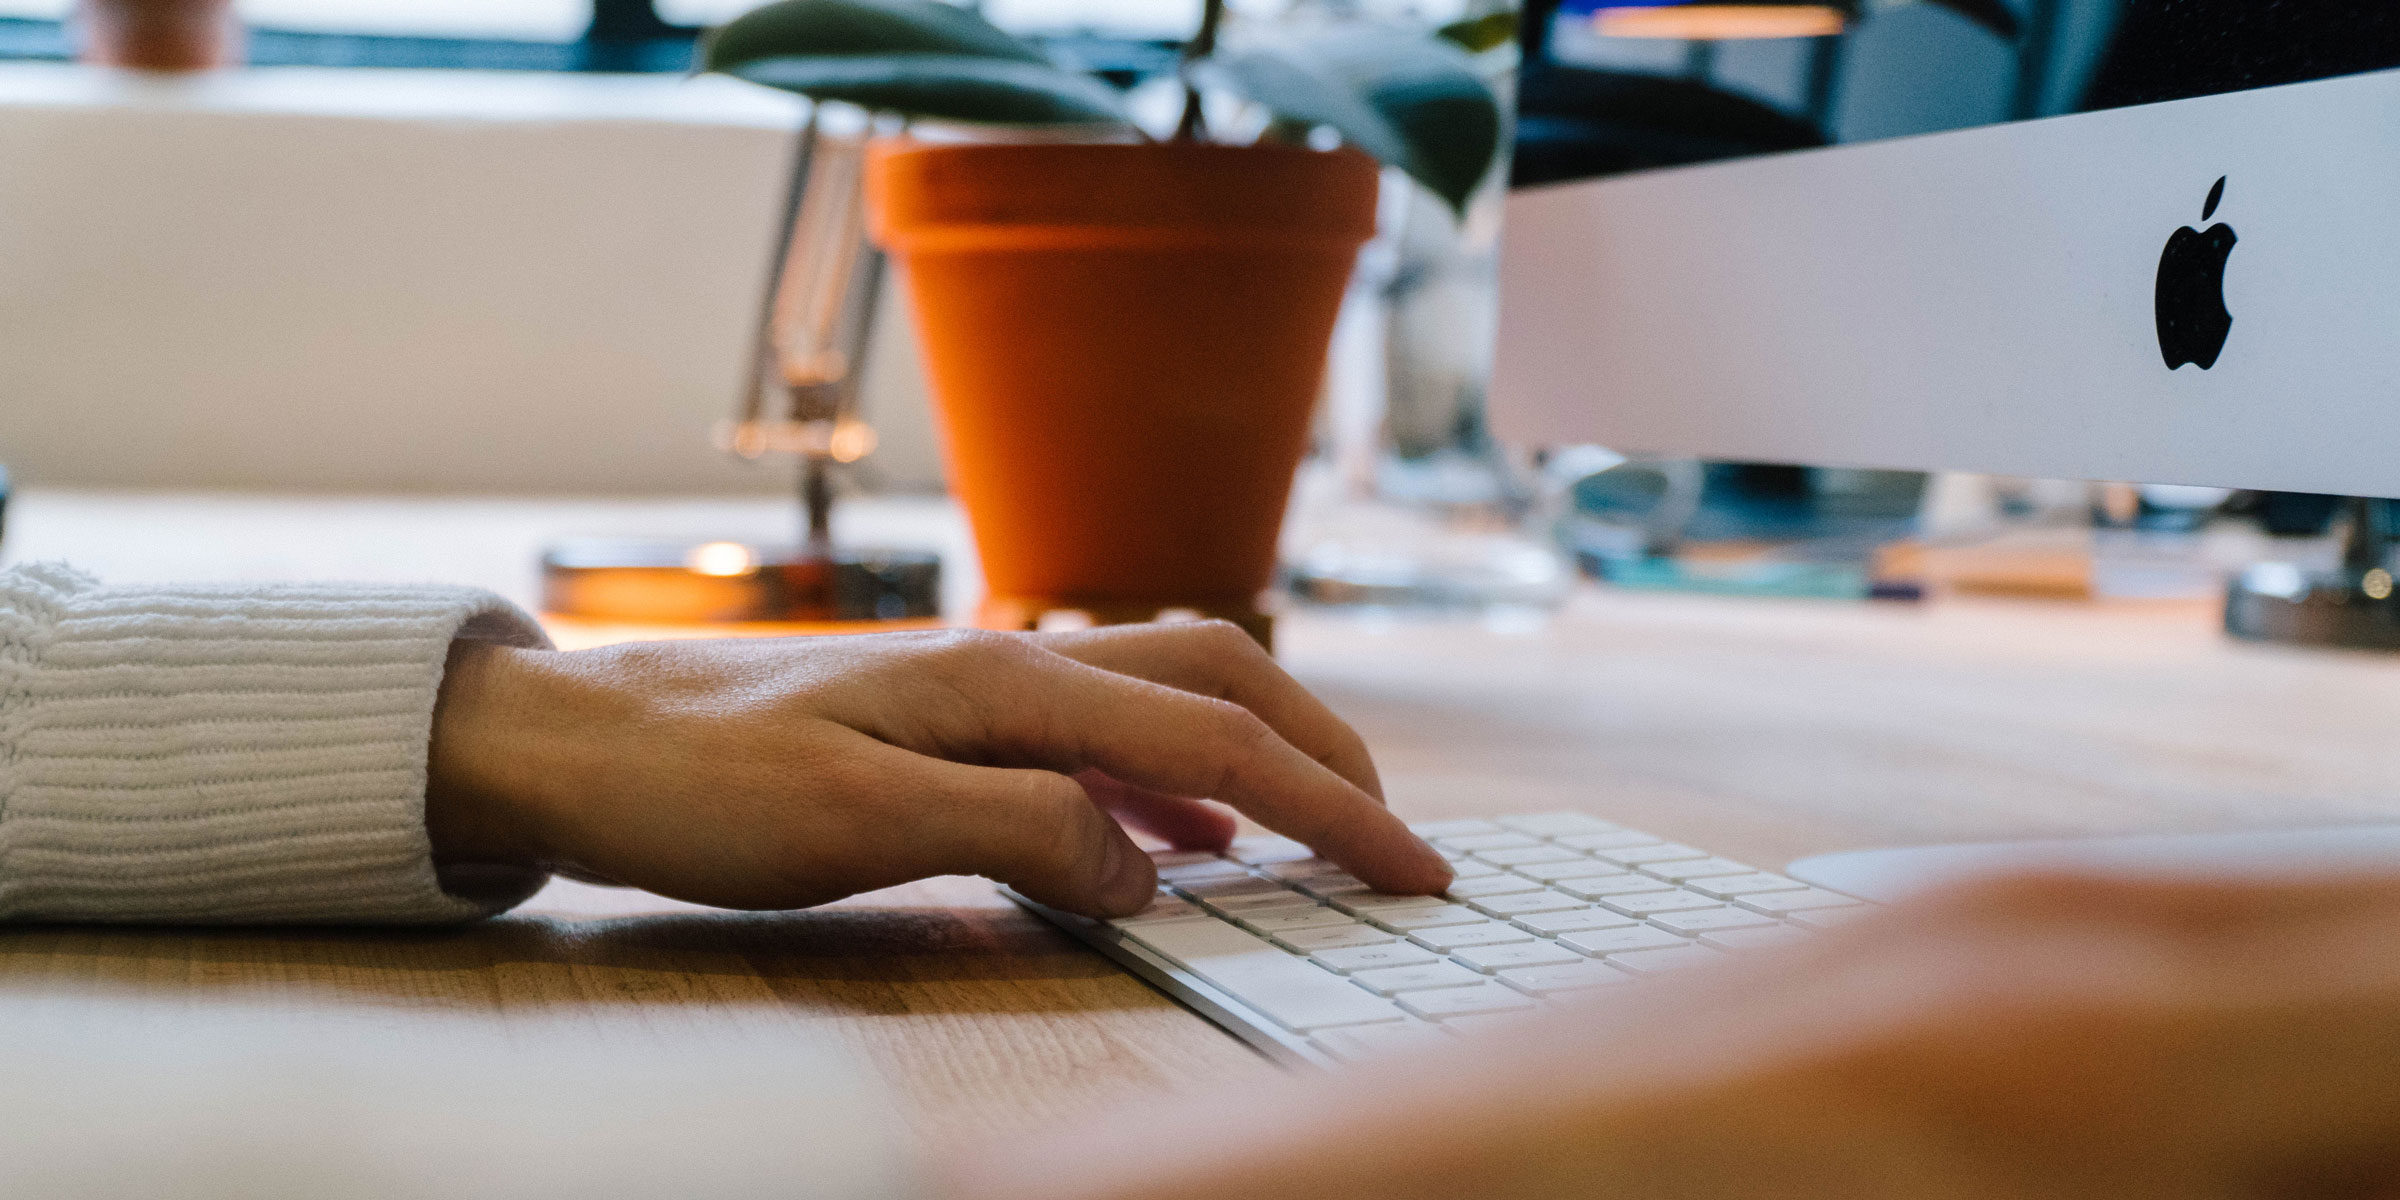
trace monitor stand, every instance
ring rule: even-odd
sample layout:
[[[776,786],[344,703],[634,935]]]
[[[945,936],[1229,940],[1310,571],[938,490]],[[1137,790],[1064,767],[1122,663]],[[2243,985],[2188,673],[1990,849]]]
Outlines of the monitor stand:
[[[2243,639],[2308,645],[2400,651],[2400,598],[2396,598],[2392,555],[2400,523],[2393,500],[2355,499],[2350,502],[2350,519],[2341,568],[2328,572],[2310,572],[2283,562],[2253,565],[2229,585],[2224,625],[2230,634]]]

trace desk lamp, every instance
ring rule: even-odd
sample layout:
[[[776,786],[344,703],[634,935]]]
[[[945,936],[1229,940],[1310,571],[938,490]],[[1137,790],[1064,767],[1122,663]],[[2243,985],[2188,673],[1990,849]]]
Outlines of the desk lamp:
[[[1652,38],[1698,41],[1823,37],[1841,34],[1867,8],[1892,8],[1914,0],[1751,0],[1732,4],[1716,0],[1565,0],[1563,11],[1588,17],[1596,33],[1609,37]],[[1941,4],[2007,38],[2017,35],[2017,21],[2011,10],[1997,0],[1937,0]]]
[[[564,615],[626,621],[924,622],[938,617],[939,558],[931,553],[837,548],[831,532],[836,474],[874,451],[877,433],[858,413],[859,381],[885,264],[865,235],[863,185],[867,123],[830,128],[822,110],[812,110],[801,135],[751,357],[734,418],[717,429],[718,447],[747,460],[785,454],[799,461],[800,537],[791,546],[762,546],[733,541],[681,544],[588,540],[555,545],[544,557],[544,608]]]

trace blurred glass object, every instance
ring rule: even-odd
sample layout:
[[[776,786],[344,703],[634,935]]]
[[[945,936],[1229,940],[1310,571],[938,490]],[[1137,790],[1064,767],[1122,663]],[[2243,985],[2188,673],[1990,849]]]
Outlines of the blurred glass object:
[[[885,262],[866,236],[864,190],[866,147],[879,122],[861,110],[821,104],[812,106],[795,148],[793,171],[747,372],[734,417],[716,430],[719,447],[748,460],[787,455],[799,460],[801,533],[796,545],[757,545],[721,540],[688,545],[593,537],[555,544],[543,555],[544,607],[556,614],[611,620],[927,623],[939,618],[939,555],[923,551],[837,547],[831,537],[836,473],[874,452],[877,434],[859,414],[859,385]]]
[[[2294,562],[2268,561],[2254,564],[2227,585],[2224,625],[2230,635],[2248,640],[2358,649],[2400,650],[2400,596],[2396,596],[2395,571],[2400,569],[2400,502],[2381,499],[2350,499],[2343,502],[2345,518],[2338,565],[2313,570]]]
[[[775,254],[771,289],[760,324],[752,369],[733,420],[719,433],[722,447],[746,459],[784,453],[800,459],[808,542],[820,546],[828,540],[835,468],[858,462],[875,450],[877,435],[858,413],[859,378],[884,267],[882,256],[866,238],[863,185],[867,142],[874,129],[866,113],[822,105],[813,108],[800,138],[785,238]]]
[[[1285,581],[1292,595],[1316,603],[1438,609],[1543,608],[1563,601],[1573,573],[1549,539],[1526,532],[1537,491],[1531,466],[1492,439],[1484,419],[1497,313],[1497,254],[1507,169],[1502,161],[1460,215],[1397,172],[1387,172],[1377,238],[1363,251],[1335,338],[1329,367],[1320,457],[1304,475],[1286,542]],[[1326,0],[1292,5],[1286,20],[1407,20],[1428,27],[1513,10],[1513,4],[1379,5]],[[1517,51],[1509,44],[1476,56],[1503,99],[1512,95]]]
[[[1922,590],[1879,577],[1877,566],[1883,548],[1914,535],[1925,503],[1926,476],[1912,472],[1825,469],[1681,459],[1626,459],[1590,446],[1551,454],[1545,470],[1559,499],[1551,506],[1559,539],[1585,571],[1617,587],[1721,594],[1827,598],[1915,598]]]

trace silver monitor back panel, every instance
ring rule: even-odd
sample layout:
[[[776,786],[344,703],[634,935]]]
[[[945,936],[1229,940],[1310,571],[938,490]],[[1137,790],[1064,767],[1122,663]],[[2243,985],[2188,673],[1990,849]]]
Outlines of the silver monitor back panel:
[[[1599,443],[1616,449],[1759,460],[2400,496],[2400,71],[1523,191],[1509,199],[1493,417],[1501,437],[1527,444]],[[2231,324],[2211,367],[2187,360],[2211,358],[2217,262]]]

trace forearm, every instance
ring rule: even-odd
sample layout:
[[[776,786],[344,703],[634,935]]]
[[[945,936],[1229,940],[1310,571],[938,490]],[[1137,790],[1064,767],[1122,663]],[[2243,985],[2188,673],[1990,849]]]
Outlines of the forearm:
[[[472,589],[373,585],[107,587],[58,567],[0,571],[0,919],[125,921],[434,921],[467,919],[513,903],[540,881],[528,868],[462,869],[445,884],[429,851],[424,804],[428,732],[448,650],[457,639],[541,644],[540,630],[496,597]]]

